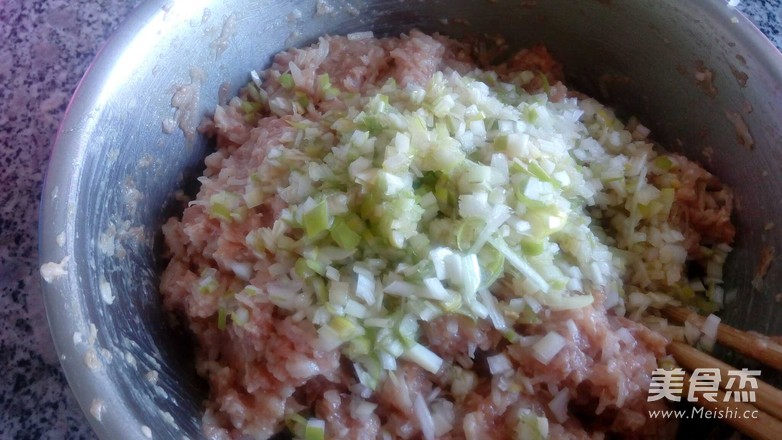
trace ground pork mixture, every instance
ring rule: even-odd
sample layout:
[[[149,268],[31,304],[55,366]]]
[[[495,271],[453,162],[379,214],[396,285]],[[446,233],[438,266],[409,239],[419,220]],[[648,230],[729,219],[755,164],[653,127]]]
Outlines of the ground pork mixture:
[[[713,304],[721,292],[718,273],[735,231],[730,221],[732,194],[712,175],[682,156],[661,154],[647,138],[649,131],[636,120],[621,124],[609,109],[563,85],[562,68],[543,47],[522,50],[502,65],[477,67],[474,48],[441,36],[415,32],[395,38],[377,38],[364,34],[323,38],[311,47],[282,52],[227,105],[219,106],[202,129],[216,139],[217,150],[208,156],[198,195],[179,218],[170,218],[163,228],[169,261],[160,285],[165,307],[181,316],[198,341],[197,370],[211,385],[203,422],[207,438],[269,438],[285,430],[298,437],[339,439],[645,438],[673,437],[675,425],[646,415],[665,403],[647,401],[650,377],[675,333],[642,324],[664,298],[697,305]],[[478,261],[477,282],[470,281],[470,261]],[[552,139],[550,132],[575,134]]]

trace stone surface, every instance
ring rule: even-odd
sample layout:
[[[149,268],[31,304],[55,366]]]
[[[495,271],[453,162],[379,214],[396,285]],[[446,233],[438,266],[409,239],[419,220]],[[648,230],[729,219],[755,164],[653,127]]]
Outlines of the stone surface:
[[[37,218],[41,187],[53,139],[69,98],[92,59],[108,36],[137,4],[138,0],[8,0],[0,2],[0,137],[0,373],[0,438],[45,439],[85,439],[94,437],[67,384],[59,364],[48,330],[41,295],[37,256]],[[778,47],[782,47],[782,0],[744,0],[737,5]]]

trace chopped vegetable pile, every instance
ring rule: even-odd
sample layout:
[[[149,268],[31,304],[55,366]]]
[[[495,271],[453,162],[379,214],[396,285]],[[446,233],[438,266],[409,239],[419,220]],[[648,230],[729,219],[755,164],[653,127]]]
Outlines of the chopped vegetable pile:
[[[306,118],[307,99],[295,91],[297,84],[289,72],[279,77],[280,86],[295,95],[290,102],[278,97],[268,103],[273,113],[294,113],[286,120],[298,133],[288,144],[275,146],[241,194],[218,192],[208,200],[209,215],[224,222],[241,221],[248,211],[276,192],[288,205],[271,227],[258,229],[246,237],[257,253],[275,255],[277,279],[267,287],[274,304],[286,310],[303,313],[319,327],[321,349],[340,348],[355,362],[360,382],[374,388],[385,372],[394,370],[401,356],[434,373],[441,367],[441,359],[417,340],[418,324],[448,312],[487,319],[510,340],[516,337],[512,322],[535,322],[542,307],[556,310],[582,307],[593,303],[592,291],[604,292],[610,305],[622,307],[623,283],[627,254],[603,243],[612,243],[590,217],[590,208],[609,204],[619,196],[628,212],[619,230],[627,248],[643,242],[637,229],[655,216],[666,220],[675,194],[672,188],[660,189],[646,182],[648,172],[664,173],[675,165],[668,156],[656,156],[648,142],[629,143],[639,153],[629,157],[615,150],[631,136],[606,108],[593,101],[568,98],[552,103],[544,90],[530,95],[522,87],[536,77],[527,70],[503,83],[495,73],[478,71],[465,75],[437,72],[426,85],[401,87],[392,79],[366,95],[340,93],[325,74],[317,78],[322,99],[342,98],[350,110],[326,112],[320,120]],[[257,83],[249,84],[249,98],[241,104],[251,118],[261,99]],[[492,294],[490,288],[502,277],[516,294],[506,300]],[[227,313],[240,324],[246,317],[241,309],[219,312],[219,324],[225,326]],[[263,177],[267,175],[288,175],[283,187]],[[205,290],[215,281],[210,271],[201,279]],[[235,267],[238,277],[249,279],[249,268]],[[679,281],[678,274],[664,274],[671,285]],[[671,241],[681,240],[681,234],[670,230]],[[685,253],[672,256],[684,262]]]
[[[198,343],[197,371],[211,383],[203,424],[209,438],[270,438],[286,427],[296,438],[547,438],[657,435],[670,424],[646,416],[664,402],[646,400],[653,369],[668,362],[665,347],[673,338],[708,348],[715,343],[716,316],[701,328],[669,325],[655,310],[676,302],[715,312],[735,293],[722,289],[722,268],[736,230],[730,221],[733,195],[714,175],[680,155],[665,153],[648,139],[649,130],[633,118],[623,124],[609,108],[562,85],[562,68],[542,46],[521,50],[493,72],[477,68],[467,44],[414,31],[405,36],[375,39],[369,32],[320,39],[316,45],[279,53],[268,70],[251,73],[251,82],[201,126],[217,139],[217,149],[206,158],[199,192],[180,218],[172,218],[162,227],[171,259],[160,280],[165,308],[183,315]]]

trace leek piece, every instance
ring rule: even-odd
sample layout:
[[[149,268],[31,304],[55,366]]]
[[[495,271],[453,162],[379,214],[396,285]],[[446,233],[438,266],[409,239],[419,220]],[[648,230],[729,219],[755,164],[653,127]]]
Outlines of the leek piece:
[[[551,90],[547,75],[546,74],[541,72],[540,75],[543,84],[543,89],[546,94],[549,94]]]
[[[377,117],[368,115],[364,117],[362,121],[358,124],[357,128],[363,131],[368,132],[372,136],[376,136],[382,132],[385,127],[383,125]]]
[[[311,278],[312,287],[315,293],[315,296],[319,303],[323,303],[328,301],[328,290],[326,286],[325,281],[320,276]]]
[[[303,416],[297,413],[290,413],[286,415],[284,423],[288,429],[294,436],[299,437],[303,437],[304,431],[307,421]]]
[[[231,314],[231,319],[233,323],[240,326],[246,324],[249,320],[249,311],[243,307],[239,307],[235,312]]]
[[[403,356],[408,360],[417,364],[433,374],[437,373],[442,365],[443,361],[439,356],[420,344],[417,343],[405,351]]]
[[[283,74],[279,77],[279,82],[282,87],[289,90],[293,88],[295,84],[292,75],[288,72]]]
[[[542,168],[538,162],[533,160],[528,165],[528,171],[534,176],[543,181],[554,184],[559,183],[554,179]]]
[[[218,311],[217,324],[219,330],[224,330],[226,326],[227,317],[227,313],[226,309],[222,308],[221,307]]]
[[[227,221],[231,221],[232,217],[231,213],[232,209],[236,203],[236,196],[232,194],[222,191],[212,195],[209,200],[209,213],[211,217]]]
[[[522,250],[525,255],[532,256],[536,256],[542,254],[545,248],[545,240],[539,239],[526,238],[521,241]]]
[[[294,270],[297,276],[302,279],[306,279],[314,275],[315,271],[310,268],[305,258],[299,258],[296,262],[294,266]]]
[[[213,268],[212,270],[207,272],[203,278],[199,281],[198,285],[198,289],[199,293],[203,294],[207,294],[211,293],[216,290],[219,285],[217,281],[214,276],[215,272]]]
[[[503,134],[498,136],[493,140],[493,149],[496,151],[504,151],[508,148],[509,138],[507,134]]]
[[[547,417],[540,417],[528,409],[524,409],[520,412],[516,432],[516,438],[520,440],[546,440],[549,436],[549,425]]]
[[[320,419],[315,419],[313,418],[308,420],[305,426],[304,435],[304,440],[325,440],[325,421]]]
[[[341,218],[336,218],[329,232],[332,239],[342,248],[348,250],[352,250],[356,249],[361,241],[361,236],[357,233]]]
[[[655,158],[654,162],[654,166],[664,171],[668,171],[672,168],[674,164],[672,160],[667,156],[662,155]]]
[[[246,87],[245,89],[249,96],[256,101],[263,101],[263,98],[260,91],[257,85],[253,83],[249,83]]]
[[[545,293],[549,291],[550,287],[544,278],[536,271],[519,255],[515,253],[509,248],[505,242],[499,239],[492,239],[487,242],[491,245],[505,256],[507,262],[511,264],[515,268],[524,276],[536,287]]]
[[[369,338],[362,336],[351,340],[348,346],[347,350],[350,356],[355,357],[369,355],[372,349],[372,344]]]
[[[317,205],[302,216],[302,222],[307,236],[311,238],[328,229],[329,225],[328,206],[325,200],[321,200]]]
[[[334,316],[329,324],[330,327],[334,329],[341,338],[346,339],[352,334],[353,334],[357,327],[355,323],[349,319],[344,317],[338,316]]]
[[[504,267],[505,259],[504,255],[492,247],[486,246],[478,253],[479,260],[483,262],[483,268],[481,276],[481,283],[480,288],[489,288],[495,281],[501,277],[504,272]]]
[[[323,73],[325,74],[318,75],[317,80],[319,89],[322,91],[325,91],[331,88],[332,86],[329,75],[328,73]]]

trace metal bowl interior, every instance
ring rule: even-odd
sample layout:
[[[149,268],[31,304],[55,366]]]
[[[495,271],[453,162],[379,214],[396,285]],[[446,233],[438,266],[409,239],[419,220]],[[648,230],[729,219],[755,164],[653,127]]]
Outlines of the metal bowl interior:
[[[156,438],[200,437],[201,401],[206,397],[205,384],[195,375],[191,343],[162,310],[157,288],[161,263],[158,257],[161,223],[182,209],[176,192],[191,191],[210,145],[200,135],[185,136],[222,96],[234,94],[248,79],[248,71],[266,67],[273,54],[287,47],[311,44],[319,35],[371,30],[377,35],[395,35],[416,28],[457,37],[501,34],[513,49],[544,42],[563,63],[572,86],[618,107],[624,115],[637,115],[663,145],[697,160],[735,189],[739,204],[735,217],[739,232],[725,275],[727,289],[737,289],[737,300],[726,307],[723,318],[735,326],[769,334],[782,332],[782,317],[776,300],[782,280],[782,265],[772,264],[759,289],[751,284],[764,249],[782,249],[782,236],[774,222],[782,216],[782,150],[779,145],[782,108],[782,56],[750,22],[720,1],[632,0],[621,2],[586,0],[507,1],[395,0],[334,0],[329,10],[318,12],[315,0],[269,1],[151,0],[139,7],[99,54],[77,90],[58,135],[44,189],[40,225],[40,262],[59,262],[67,256],[67,275],[44,284],[48,319],[69,382],[86,414],[103,408],[99,418],[87,416],[100,438],[146,438],[147,428]],[[163,128],[175,114],[170,102],[176,88],[190,85],[200,96],[179,127],[168,135]],[[694,78],[697,70],[711,70],[716,93],[706,93]],[[755,146],[741,145],[743,120]]]

